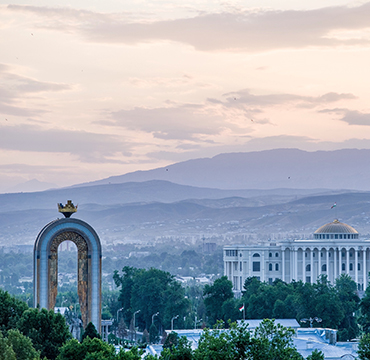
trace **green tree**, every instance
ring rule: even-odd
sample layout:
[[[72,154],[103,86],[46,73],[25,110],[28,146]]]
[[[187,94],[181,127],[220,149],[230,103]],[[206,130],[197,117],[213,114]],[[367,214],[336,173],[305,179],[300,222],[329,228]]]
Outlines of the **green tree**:
[[[161,353],[161,359],[172,360],[192,360],[193,356],[193,354],[190,341],[188,341],[186,337],[181,337],[178,341],[176,345],[174,344],[170,347],[165,347]]]
[[[90,339],[96,338],[100,339],[101,338],[95,327],[92,322],[89,322],[85,329],[85,330],[82,336],[82,340],[83,340],[87,337],[90,337]]]
[[[370,333],[370,287],[367,287],[364,297],[361,299],[360,306],[361,313],[360,324],[362,325],[363,329],[366,333]]]
[[[119,353],[116,355],[116,359],[119,360],[141,360],[144,352],[144,350],[137,347],[134,347],[127,351],[125,349],[121,348]],[[157,357],[152,357],[155,359],[157,359]]]
[[[166,339],[163,345],[163,348],[171,348],[173,346],[177,347],[176,346],[178,345],[179,337],[177,333],[173,331],[166,337]]]
[[[190,304],[189,300],[185,298],[184,290],[171,274],[160,270],[151,268],[149,270],[124,267],[122,277],[115,271],[114,278],[116,285],[120,287],[120,299],[124,313],[129,324],[135,310],[141,310],[135,318],[140,329],[149,328],[152,322],[152,318],[153,314],[160,313],[156,317],[156,322],[166,328],[170,327],[172,317],[179,314],[178,325],[182,326],[183,319],[190,309]]]
[[[336,279],[336,283],[335,287],[341,304],[342,310],[344,315],[339,327],[338,337],[340,341],[345,341],[350,340],[357,337],[359,330],[356,318],[354,314],[359,308],[360,300],[356,292],[357,290],[357,286],[350,276],[346,274],[342,274],[339,278]]]
[[[28,307],[26,303],[17,299],[9,294],[9,293],[0,289],[0,330],[7,330],[16,328],[16,324],[22,315],[24,311],[28,309]]]
[[[16,355],[17,360],[33,360],[40,359],[39,354],[33,346],[31,339],[22,334],[18,329],[9,330],[7,335],[8,341]]]
[[[91,339],[90,337],[86,337],[81,344],[75,339],[71,339],[60,348],[60,352],[56,360],[116,360],[116,355],[114,346],[106,343],[100,339],[96,338]]]
[[[12,347],[8,342],[6,338],[4,338],[2,333],[0,330],[0,360],[17,360],[16,357],[16,355]]]
[[[241,360],[246,358],[251,341],[250,336],[250,332],[245,330],[245,326],[237,326],[236,323],[231,324],[229,330],[221,329],[224,323],[222,321],[217,323],[217,329],[212,330],[206,329],[202,333],[198,344],[198,348],[194,351],[193,356],[194,360]]]
[[[42,358],[46,356],[50,360],[54,360],[57,356],[59,352],[59,348],[68,340],[71,338],[71,335],[65,321],[64,317],[60,314],[55,314],[53,310],[40,309],[27,309],[22,315],[22,316],[17,323],[17,327],[21,332],[32,340],[35,349],[40,352]]]
[[[227,300],[232,299],[234,295],[232,290],[233,286],[226,276],[222,276],[222,277],[214,281],[213,285],[205,285],[204,292],[204,301],[209,319],[210,324],[215,324],[217,320],[223,319],[223,313],[222,306]]]
[[[361,337],[358,348],[358,355],[360,360],[370,360],[370,334],[368,333]]]
[[[303,359],[294,346],[292,338],[294,334],[294,330],[290,328],[285,328],[279,324],[275,324],[273,320],[265,319],[255,330],[253,337],[251,338],[251,342],[247,352],[247,358],[255,360],[260,359],[269,360],[273,360],[277,359],[282,360],[287,360],[291,359],[298,360]]]
[[[149,342],[152,343],[157,343],[159,339],[158,332],[158,331],[157,327],[153,324],[152,324],[149,329]]]
[[[316,349],[314,349],[311,354],[311,355],[308,356],[306,360],[325,360],[324,355],[322,352]]]

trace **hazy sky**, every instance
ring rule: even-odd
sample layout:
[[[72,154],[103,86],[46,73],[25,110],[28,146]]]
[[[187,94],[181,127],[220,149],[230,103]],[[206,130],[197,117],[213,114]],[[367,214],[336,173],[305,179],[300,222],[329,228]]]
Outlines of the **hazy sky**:
[[[174,1],[156,0],[85,0],[63,1],[47,0],[15,1],[10,4],[0,1],[0,191],[33,178],[63,186],[125,173],[131,171],[149,169],[192,158],[207,157],[221,153],[292,147],[308,150],[350,148],[370,148],[370,2],[363,1],[317,0],[304,1],[284,0],[219,1],[215,0]]]

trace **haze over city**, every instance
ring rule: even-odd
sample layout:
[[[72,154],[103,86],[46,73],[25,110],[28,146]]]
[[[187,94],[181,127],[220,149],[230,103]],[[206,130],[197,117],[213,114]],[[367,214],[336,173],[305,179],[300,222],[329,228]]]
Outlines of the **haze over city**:
[[[370,59],[369,33],[370,1],[248,1],[196,1],[75,1],[71,3],[36,0],[31,5],[24,1],[1,4],[0,107],[0,191],[6,191],[12,185],[35,179],[62,187],[134,171],[151,169],[188,159],[214,156],[220,153],[253,151],[276,148],[297,148],[310,151],[349,148],[370,148],[369,74],[366,70]]]

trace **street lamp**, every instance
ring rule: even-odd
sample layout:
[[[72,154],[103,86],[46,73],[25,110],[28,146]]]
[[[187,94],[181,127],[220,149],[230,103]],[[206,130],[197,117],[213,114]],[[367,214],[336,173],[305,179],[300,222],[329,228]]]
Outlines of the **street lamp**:
[[[159,315],[159,312],[158,312],[152,315],[152,325],[154,322],[154,317]]]
[[[135,315],[140,312],[140,310],[136,310],[138,311],[134,312],[133,317],[133,324],[135,335],[135,343],[136,341],[136,334],[135,319]]]
[[[320,322],[322,322],[322,319],[317,317],[312,318],[312,317],[308,318],[305,318],[300,320],[300,322],[305,323],[305,322],[309,322],[310,324],[310,328],[314,327],[313,326],[313,321]]]
[[[122,308],[121,308],[117,310],[117,314],[116,321],[117,319],[117,324],[115,332],[116,337],[117,337],[118,331],[119,317],[118,319],[119,315],[119,311],[120,312],[124,309]]]
[[[172,317],[171,322],[171,331],[173,331],[173,321],[179,317],[179,315],[178,315],[174,317]]]
[[[117,327],[119,322],[118,320],[119,312],[120,312],[124,309],[122,308],[121,308],[117,310]]]

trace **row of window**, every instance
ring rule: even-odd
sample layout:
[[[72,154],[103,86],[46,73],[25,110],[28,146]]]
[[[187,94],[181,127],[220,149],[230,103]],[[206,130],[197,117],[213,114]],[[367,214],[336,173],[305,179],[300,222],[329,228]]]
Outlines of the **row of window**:
[[[252,268],[253,272],[259,272],[260,270],[260,262],[253,262],[252,264]],[[273,271],[273,264],[269,263],[269,271]],[[279,264],[276,263],[275,266],[275,271],[279,271]]]
[[[236,250],[226,250],[226,256],[236,256],[238,255],[238,251]]]
[[[315,239],[358,239],[358,234],[315,234]]]
[[[341,252],[342,256],[343,257],[347,256],[346,255],[346,252],[344,251]],[[349,257],[353,257],[353,253],[351,252],[349,252]],[[309,253],[306,252],[305,255],[306,259],[309,255]],[[322,252],[320,253],[321,257],[324,257],[324,253]],[[329,251],[328,257],[331,257],[332,254]],[[358,253],[358,258],[361,258],[361,253]],[[314,251],[313,253],[313,257],[315,257],[316,253]]]
[[[225,253],[226,256],[238,256],[238,250],[226,250]],[[254,252],[253,257],[260,257],[260,254]],[[340,253],[342,253],[342,257],[344,257],[346,256],[346,252],[344,251]],[[310,254],[311,253],[305,252],[305,257],[307,258]],[[275,256],[276,258],[279,257],[279,253],[277,252],[275,252]],[[273,253],[270,252],[269,255],[270,258],[273,257]],[[351,251],[348,256],[353,257],[353,253]],[[320,252],[321,257],[325,256],[323,252]],[[316,253],[314,252],[312,253],[313,257],[316,257]],[[360,258],[361,257],[361,253],[358,253],[358,257]],[[329,251],[329,255],[327,256],[331,257],[332,255]],[[241,252],[240,255],[241,256],[242,256]]]
[[[327,265],[325,264],[322,265],[322,270],[320,271],[327,271]],[[342,263],[342,271],[346,271],[346,264],[344,263]],[[311,267],[309,263],[307,266],[306,264],[306,271],[311,271]],[[349,266],[349,270],[352,271],[353,271],[353,263],[350,263]],[[358,263],[358,271],[362,270],[361,269],[361,265],[362,264]]]

